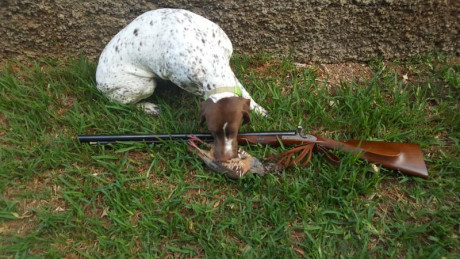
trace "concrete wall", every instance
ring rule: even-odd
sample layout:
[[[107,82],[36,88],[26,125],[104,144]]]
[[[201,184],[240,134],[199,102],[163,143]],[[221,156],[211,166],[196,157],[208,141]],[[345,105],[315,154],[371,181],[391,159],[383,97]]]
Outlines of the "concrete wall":
[[[96,58],[110,38],[135,17],[148,10],[164,7],[184,8],[204,16],[220,25],[227,32],[233,43],[236,51],[251,54],[264,50],[270,53],[288,54],[290,50],[294,48],[293,56],[297,62],[319,62],[328,63],[350,61],[365,61],[374,57],[395,58],[402,59],[415,55],[437,50],[459,55],[459,26],[460,0],[358,0],[350,1],[314,0],[310,1],[300,0],[287,1],[273,0],[222,1],[199,0],[128,0],[124,1],[108,0],[99,1],[93,0],[74,1],[70,0],[2,0],[0,4],[0,34],[3,38],[0,42],[0,58],[27,56],[32,57],[74,55],[82,53],[92,58]]]

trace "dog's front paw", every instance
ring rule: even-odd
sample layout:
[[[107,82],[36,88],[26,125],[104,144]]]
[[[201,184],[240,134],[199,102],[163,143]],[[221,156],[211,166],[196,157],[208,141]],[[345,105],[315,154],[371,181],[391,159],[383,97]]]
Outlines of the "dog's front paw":
[[[269,115],[269,114],[266,109],[265,109],[259,105],[258,105],[254,107],[253,111],[256,113],[265,117]]]
[[[146,102],[142,102],[137,104],[137,107],[141,108],[143,111],[153,116],[158,116],[160,113],[160,108],[156,105],[152,103]]]

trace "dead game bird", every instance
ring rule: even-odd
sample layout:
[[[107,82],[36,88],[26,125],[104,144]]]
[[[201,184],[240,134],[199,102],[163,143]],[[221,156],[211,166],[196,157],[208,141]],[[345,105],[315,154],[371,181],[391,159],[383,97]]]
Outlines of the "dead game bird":
[[[264,175],[271,171],[277,172],[278,171],[275,164],[271,163],[264,164],[254,157],[242,149],[238,147],[238,153],[237,157],[224,162],[221,162],[215,159],[213,150],[214,146],[212,144],[206,143],[197,137],[193,136],[188,140],[189,150],[192,151],[197,151],[198,156],[202,159],[207,166],[213,170],[219,173],[224,174],[233,179],[238,179],[250,173],[254,173],[260,175]],[[194,142],[196,141],[210,149],[208,150],[202,149]]]

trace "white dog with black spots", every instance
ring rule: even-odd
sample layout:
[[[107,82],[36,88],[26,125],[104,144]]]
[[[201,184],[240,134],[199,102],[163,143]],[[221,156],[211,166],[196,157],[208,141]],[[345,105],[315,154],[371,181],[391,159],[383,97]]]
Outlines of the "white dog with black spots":
[[[143,100],[153,94],[156,84],[155,79],[159,78],[170,81],[188,92],[208,98],[215,102],[227,97],[239,96],[250,100],[250,109],[264,115],[268,112],[256,103],[235,76],[230,66],[229,61],[233,51],[231,42],[225,33],[218,25],[203,17],[188,11],[179,9],[159,9],[143,13],[118,33],[107,45],[100,56],[96,74],[97,88],[109,98],[124,103],[135,103],[150,114],[157,115],[159,111],[157,105]]]

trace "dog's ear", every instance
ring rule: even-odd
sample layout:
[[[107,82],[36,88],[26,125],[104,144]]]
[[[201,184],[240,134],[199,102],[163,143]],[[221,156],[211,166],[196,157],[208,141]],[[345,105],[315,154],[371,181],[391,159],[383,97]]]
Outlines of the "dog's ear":
[[[200,103],[200,126],[203,126],[206,120],[206,112],[207,108],[209,105],[209,98],[208,100]]]
[[[205,114],[201,114],[200,117],[200,124],[198,125],[203,126],[206,121],[206,117]]]
[[[200,108],[200,126],[203,126],[206,120],[205,110],[202,108]]]
[[[247,124],[250,123],[250,101],[252,100],[248,99],[245,99],[244,104],[243,102],[243,107],[242,111],[243,115],[243,124]]]

